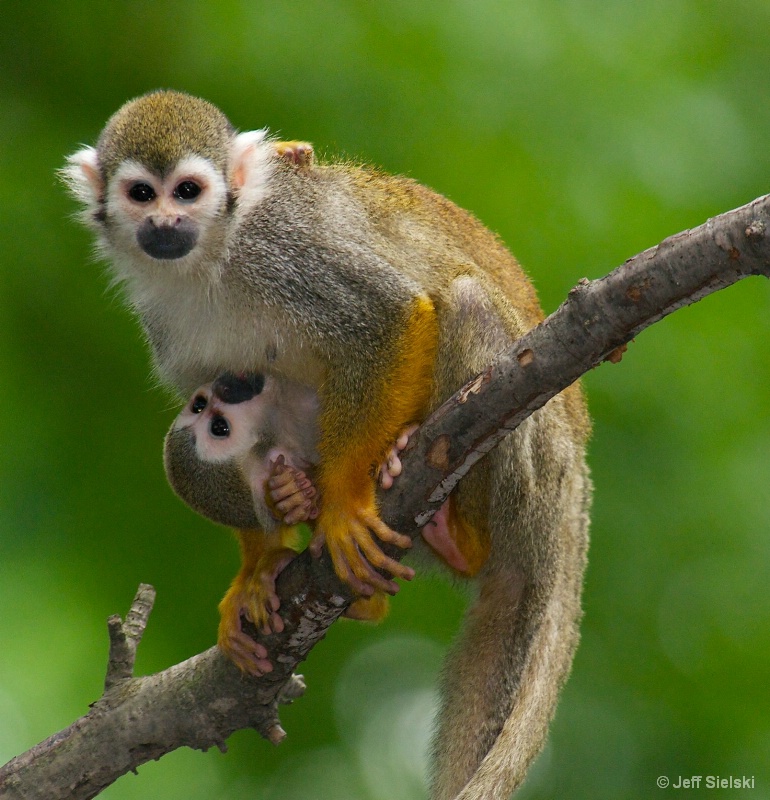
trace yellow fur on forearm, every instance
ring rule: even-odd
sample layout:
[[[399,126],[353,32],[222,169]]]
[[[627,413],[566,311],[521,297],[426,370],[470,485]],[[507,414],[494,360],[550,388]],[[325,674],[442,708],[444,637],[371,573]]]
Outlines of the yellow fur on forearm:
[[[370,469],[383,458],[403,427],[424,418],[431,393],[438,337],[438,325],[434,305],[428,297],[421,295],[416,298],[396,344],[390,365],[372,365],[372,372],[377,376],[368,412],[355,426],[349,426],[345,441],[336,441],[328,434],[345,430],[346,421],[334,418],[345,406],[331,402],[326,405],[321,419],[322,437],[319,449],[321,454],[320,479],[324,508],[356,505],[373,506],[375,489]]]
[[[295,527],[281,525],[274,533],[269,534],[263,531],[257,530],[240,529],[236,531],[238,536],[241,555],[241,570],[235,580],[249,580],[253,575],[258,563],[269,555],[272,551],[281,550],[285,548],[295,549],[300,538]]]

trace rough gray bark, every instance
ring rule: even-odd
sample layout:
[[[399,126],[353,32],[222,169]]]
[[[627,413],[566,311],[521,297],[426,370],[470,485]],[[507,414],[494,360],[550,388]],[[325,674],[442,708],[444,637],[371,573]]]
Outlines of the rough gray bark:
[[[413,536],[423,526],[470,467],[535,410],[602,360],[618,361],[626,344],[642,330],[673,311],[750,275],[770,275],[770,195],[687,230],[636,256],[599,281],[581,281],[561,307],[444,404],[417,431],[403,455],[404,473],[391,491],[381,494],[382,517],[392,528]],[[280,574],[277,587],[286,628],[282,634],[261,639],[268,649],[276,669],[260,679],[247,679],[214,648],[150,677],[133,677],[134,656],[152,605],[153,589],[143,585],[124,624],[114,617],[109,622],[111,645],[105,692],[88,714],[0,769],[0,797],[4,800],[79,800],[91,797],[125,773],[178,747],[219,748],[233,731],[251,726],[276,744],[285,736],[278,721],[277,706],[300,695],[304,684],[292,672],[353,599],[347,587],[336,578],[327,554],[315,561],[305,552]]]

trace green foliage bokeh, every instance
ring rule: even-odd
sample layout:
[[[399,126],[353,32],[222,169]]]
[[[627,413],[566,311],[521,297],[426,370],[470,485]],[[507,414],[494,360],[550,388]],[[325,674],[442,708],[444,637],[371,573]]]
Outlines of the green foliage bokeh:
[[[140,331],[91,255],[89,236],[69,218],[75,209],[53,174],[79,143],[92,143],[106,119],[126,99],[161,85],[189,91],[217,103],[240,129],[267,126],[285,137],[311,140],[321,152],[364,159],[426,183],[475,213],[505,239],[531,274],[547,310],[553,310],[580,277],[598,277],[660,239],[770,191],[770,7],[765,0],[564,0],[460,0],[205,2],[0,2],[0,448],[0,763],[75,720],[100,693],[107,650],[105,618],[126,610],[139,581],[155,584],[159,597],[138,657],[140,672],[157,671],[213,644],[217,605],[238,563],[233,537],[188,512],[165,487],[160,443],[177,401],[153,386]],[[755,776],[754,797],[770,797],[770,532],[770,296],[766,282],[753,278],[672,316],[641,335],[618,366],[605,365],[584,379],[596,425],[590,456],[596,488],[582,643],[547,745],[521,797],[644,798],[674,794],[657,786],[658,776]],[[437,579],[419,577],[396,598],[390,618],[380,627],[338,624],[305,665],[308,695],[282,714],[289,737],[278,750],[246,731],[231,737],[229,754],[178,752],[121,779],[103,798],[418,798],[436,671],[464,607],[462,597]],[[711,796],[702,785],[687,796]],[[725,788],[718,797],[746,796]]]

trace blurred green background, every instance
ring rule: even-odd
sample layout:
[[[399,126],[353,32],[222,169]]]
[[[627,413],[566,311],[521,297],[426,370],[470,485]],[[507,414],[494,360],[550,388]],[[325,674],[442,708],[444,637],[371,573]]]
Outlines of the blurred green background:
[[[80,143],[92,143],[107,118],[124,100],[155,87],[177,87],[213,100],[240,129],[268,126],[284,137],[308,139],[322,152],[358,157],[426,183],[475,213],[508,242],[532,276],[549,312],[581,277],[597,277],[662,238],[770,191],[770,4],[765,0],[406,1],[99,2],[0,2],[0,324],[0,763],[75,720],[100,695],[107,650],[106,617],[126,611],[139,581],[154,583],[159,597],[138,657],[140,672],[160,670],[214,643],[217,603],[238,565],[234,538],[186,510],[165,485],[159,450],[176,402],[153,387],[138,327],[113,292],[54,172]],[[596,427],[590,456],[596,488],[582,643],[546,749],[531,774],[521,798],[648,798],[674,795],[656,786],[657,776],[755,776],[752,798],[770,797],[770,390],[770,293],[766,282],[753,278],[672,316],[639,337],[619,366],[604,365],[585,379]],[[231,737],[229,754],[179,751],[126,776],[101,795],[112,800],[135,798],[418,798],[437,669],[464,607],[462,597],[438,579],[420,578],[404,589],[383,626],[338,624],[304,666],[308,695],[282,714],[289,737],[277,750],[248,731]],[[746,796],[745,791],[721,790],[719,798]]]

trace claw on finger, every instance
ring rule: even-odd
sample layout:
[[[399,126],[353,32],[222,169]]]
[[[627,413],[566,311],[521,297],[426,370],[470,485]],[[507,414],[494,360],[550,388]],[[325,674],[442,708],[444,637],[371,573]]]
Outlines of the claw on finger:
[[[339,543],[335,540],[330,540],[327,545],[336,573],[340,579],[349,585],[358,595],[369,596],[374,593],[374,584],[385,580],[362,558],[353,542]]]
[[[284,622],[281,616],[277,613],[273,613],[270,617],[270,624],[273,633],[280,634],[284,629]]]
[[[412,436],[419,426],[415,424],[407,426],[405,429],[403,429],[397,438],[395,443],[398,450],[401,451],[405,449],[411,436]]]
[[[400,458],[394,456],[390,456],[392,457],[388,460],[387,469],[388,474],[392,477],[397,477],[401,474],[402,470],[402,464]]]
[[[365,516],[362,520],[367,527],[374,532],[377,537],[382,541],[395,545],[403,549],[408,549],[412,547],[413,543],[411,538],[405,535],[397,533],[389,527],[375,514]]]
[[[240,616],[236,618],[230,617],[221,621],[218,642],[218,646],[241,670],[257,678],[273,670],[273,665],[267,657],[267,650],[263,645],[255,641],[241,630]]]
[[[399,585],[391,578],[381,574],[378,569],[395,576],[409,580],[414,574],[411,569],[386,556],[378,546],[366,526],[356,521],[348,521],[348,536],[341,539],[335,538],[330,540],[327,535],[327,543],[337,575],[357,592],[369,597],[375,589],[391,594],[397,594]]]
[[[380,569],[404,580],[412,580],[415,574],[413,569],[385,555],[371,538],[368,541],[364,540],[357,543],[365,558],[364,563],[368,568],[369,573],[380,578],[377,582],[378,588],[382,588],[390,594],[395,594],[398,590],[398,585],[391,580],[387,582],[373,567]]]
[[[285,476],[282,475],[269,479],[269,487],[271,491],[271,496],[275,502],[282,501],[298,493],[300,489],[292,474],[290,472]]]
[[[229,655],[242,670],[256,677],[259,677],[272,671],[273,667],[272,663],[265,658],[260,658],[253,653],[245,643],[241,643],[241,640],[232,640],[230,643],[230,650]],[[243,634],[243,640],[251,641],[249,637]]]

